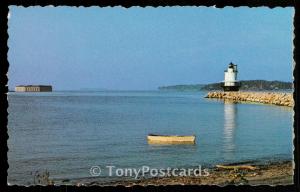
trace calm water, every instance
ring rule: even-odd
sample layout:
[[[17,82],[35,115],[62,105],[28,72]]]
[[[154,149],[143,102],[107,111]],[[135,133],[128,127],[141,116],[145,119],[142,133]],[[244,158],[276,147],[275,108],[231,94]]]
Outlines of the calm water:
[[[8,129],[9,138],[8,143],[9,148],[8,157],[9,164],[8,175],[8,182],[12,184],[28,184],[33,182],[33,177],[30,173],[36,171],[48,169],[51,177],[55,179],[81,179],[90,177],[89,168],[94,165],[102,166],[113,165],[117,167],[129,168],[140,167],[144,165],[152,167],[191,167],[201,165],[213,165],[217,163],[245,161],[251,160],[292,159],[292,149],[293,112],[292,108],[255,104],[234,104],[212,99],[205,99],[206,92],[162,92],[158,91],[148,92],[63,92],[41,93],[8,93],[9,104]],[[196,145],[176,146],[152,146],[147,144],[146,137],[148,133],[188,135],[197,134]],[[104,171],[102,179],[107,179]]]

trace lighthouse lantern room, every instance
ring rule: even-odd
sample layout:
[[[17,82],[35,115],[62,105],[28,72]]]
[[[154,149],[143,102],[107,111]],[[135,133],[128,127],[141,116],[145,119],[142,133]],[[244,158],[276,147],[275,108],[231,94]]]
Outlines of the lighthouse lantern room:
[[[237,69],[237,65],[230,63],[227,69],[228,70],[225,70],[224,80],[221,85],[223,87],[224,91],[238,91],[240,87],[240,83],[241,82],[237,81],[237,75],[238,71]]]

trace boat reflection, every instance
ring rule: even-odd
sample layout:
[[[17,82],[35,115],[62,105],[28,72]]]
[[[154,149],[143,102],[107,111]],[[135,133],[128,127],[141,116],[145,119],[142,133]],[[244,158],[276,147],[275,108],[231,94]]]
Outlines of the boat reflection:
[[[226,100],[224,100],[224,123],[223,142],[223,150],[224,158],[227,160],[233,159],[234,158],[235,148],[235,139],[236,119],[236,115],[237,111],[236,107],[236,103],[232,101]]]

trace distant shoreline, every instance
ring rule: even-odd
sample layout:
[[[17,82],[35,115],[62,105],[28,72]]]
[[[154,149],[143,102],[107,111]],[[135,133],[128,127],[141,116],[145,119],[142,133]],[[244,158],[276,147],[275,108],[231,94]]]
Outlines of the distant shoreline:
[[[293,88],[293,83],[291,82],[277,81],[257,80],[243,80],[245,81],[240,81],[241,85],[241,86],[240,90],[247,91],[271,91],[288,90],[292,90]],[[222,90],[221,84],[219,83],[210,83],[206,84],[187,84],[177,85],[161,86],[157,88],[160,90],[169,90],[186,91],[190,90],[191,91],[217,91]]]

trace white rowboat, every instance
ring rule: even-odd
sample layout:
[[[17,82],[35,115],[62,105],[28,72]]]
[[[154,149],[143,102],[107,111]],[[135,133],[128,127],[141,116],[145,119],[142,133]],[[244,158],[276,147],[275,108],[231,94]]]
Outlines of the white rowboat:
[[[151,144],[195,144],[195,142],[196,136],[194,135],[187,136],[173,135],[159,135],[149,134],[147,137],[148,143]]]

